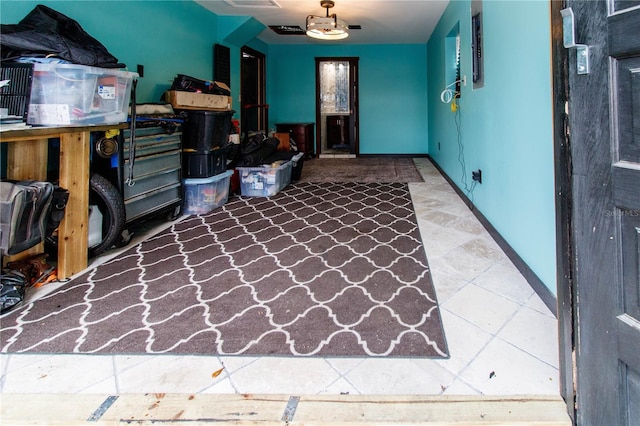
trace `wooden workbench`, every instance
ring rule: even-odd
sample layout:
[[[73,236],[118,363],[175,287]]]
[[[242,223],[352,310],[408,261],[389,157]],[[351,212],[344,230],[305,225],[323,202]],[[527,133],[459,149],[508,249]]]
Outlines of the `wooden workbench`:
[[[48,138],[60,138],[59,185],[69,191],[69,197],[64,216],[58,231],[58,249],[57,272],[58,278],[65,279],[85,269],[88,264],[88,223],[90,160],[90,133],[93,132],[128,128],[127,123],[113,125],[54,127],[36,127],[19,130],[0,131],[0,142],[8,143],[7,162],[7,179],[47,181]],[[18,256],[25,257],[42,251],[42,247],[38,246],[22,253]]]

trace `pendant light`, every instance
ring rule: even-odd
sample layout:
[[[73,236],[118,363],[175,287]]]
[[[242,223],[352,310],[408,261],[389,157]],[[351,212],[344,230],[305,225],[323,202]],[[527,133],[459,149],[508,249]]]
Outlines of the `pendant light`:
[[[308,15],[306,21],[306,35],[310,37],[322,40],[339,40],[347,38],[349,35],[349,25],[344,21],[338,19],[336,14],[329,14],[329,9],[334,7],[335,3],[331,0],[320,0],[320,6],[326,9],[326,16],[322,17],[323,16]]]

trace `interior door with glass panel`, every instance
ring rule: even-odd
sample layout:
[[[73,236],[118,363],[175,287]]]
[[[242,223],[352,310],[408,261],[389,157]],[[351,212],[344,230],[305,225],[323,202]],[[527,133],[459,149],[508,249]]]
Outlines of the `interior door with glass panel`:
[[[316,104],[317,152],[319,156],[342,154],[355,156],[359,153],[358,128],[358,102],[357,98],[358,70],[358,58],[316,58]]]

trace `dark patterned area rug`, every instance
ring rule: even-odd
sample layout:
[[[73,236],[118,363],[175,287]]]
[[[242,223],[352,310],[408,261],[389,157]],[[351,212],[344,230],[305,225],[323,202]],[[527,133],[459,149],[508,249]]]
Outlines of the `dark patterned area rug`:
[[[146,353],[252,355],[445,357],[449,356],[437,303],[406,183],[296,183],[271,198],[231,197],[228,203],[207,215],[190,217],[107,262],[92,269],[48,295],[5,314],[1,321],[0,341],[2,352],[132,354]]]
[[[383,156],[384,157],[362,157],[346,159],[340,158],[318,158],[305,160],[302,172],[302,181],[307,182],[405,182],[423,182],[423,178],[417,169],[412,158]]]

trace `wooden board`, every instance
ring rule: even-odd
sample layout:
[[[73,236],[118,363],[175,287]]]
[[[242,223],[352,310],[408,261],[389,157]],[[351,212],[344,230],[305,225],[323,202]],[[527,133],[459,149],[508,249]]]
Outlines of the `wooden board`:
[[[16,130],[9,130],[0,132],[0,142],[3,143],[7,142],[12,143],[30,140],[39,139],[57,138],[61,133],[90,132],[106,131],[113,129],[125,129],[129,127],[129,123],[120,123],[118,124],[110,124],[82,126],[37,126]]]
[[[15,145],[12,149],[7,151],[7,170],[8,178],[19,180],[31,180],[46,181],[47,175],[48,139],[36,139],[34,140],[27,140],[22,143]]]
[[[298,401],[287,395],[207,394],[128,394],[116,396],[81,394],[3,394],[0,414],[4,424],[93,425],[133,424],[140,425],[152,424],[175,425],[189,424],[288,425],[330,424],[403,425],[548,425],[571,426],[564,402],[559,396],[515,396],[511,397],[485,396],[388,396],[322,395],[300,396]]]
[[[65,211],[64,217],[59,226],[59,235],[65,239],[65,244],[59,245],[58,260],[58,276],[68,277],[80,272],[87,267],[88,240],[89,182],[89,164],[88,160],[90,152],[89,146],[90,134],[86,132],[60,134],[60,186],[69,190],[69,197]]]

